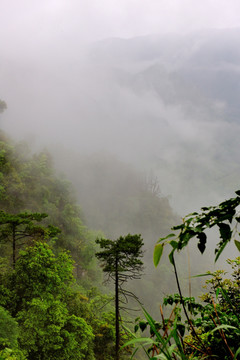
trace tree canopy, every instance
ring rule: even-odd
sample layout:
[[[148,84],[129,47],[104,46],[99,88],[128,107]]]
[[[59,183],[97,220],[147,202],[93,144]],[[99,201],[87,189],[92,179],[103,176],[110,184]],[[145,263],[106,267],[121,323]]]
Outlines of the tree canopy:
[[[6,274],[3,280],[0,295],[0,302],[10,313],[17,320],[19,327],[19,337],[18,339],[21,349],[25,351],[29,360],[34,360],[38,358],[42,360],[69,359],[94,359],[93,350],[93,342],[94,336],[91,326],[87,324],[85,320],[69,311],[68,300],[74,295],[72,285],[74,280],[73,275],[73,262],[69,255],[65,252],[56,256],[47,244],[39,242],[33,246],[27,247],[24,251],[20,251],[20,255],[16,262],[15,270],[11,274]],[[6,292],[8,296],[6,299]]]

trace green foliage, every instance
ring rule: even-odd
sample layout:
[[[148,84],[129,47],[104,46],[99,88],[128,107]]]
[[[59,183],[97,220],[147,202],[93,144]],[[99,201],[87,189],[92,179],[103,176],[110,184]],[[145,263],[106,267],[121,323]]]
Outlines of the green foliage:
[[[198,248],[202,254],[205,250],[207,239],[206,230],[215,226],[219,229],[220,240],[215,250],[215,262],[219,258],[226,245],[239,234],[237,228],[240,218],[237,211],[240,203],[240,191],[236,191],[236,197],[223,202],[218,206],[202,208],[202,212],[189,214],[183,219],[183,223],[172,228],[174,231],[179,230],[179,234],[172,233],[165,237],[160,239],[155,248],[153,259],[156,267],[161,259],[164,246],[169,244],[172,249],[169,255],[169,259],[174,268],[179,294],[171,295],[164,299],[164,305],[175,305],[168,319],[164,317],[161,309],[162,322],[158,323],[143,309],[147,321],[140,321],[135,327],[135,332],[140,328],[143,332],[149,325],[151,337],[142,340],[135,336],[131,343],[136,344],[140,342],[152,345],[146,353],[149,359],[203,359],[207,358],[224,359],[238,359],[240,352],[240,331],[239,327],[240,313],[240,258],[233,260],[227,260],[233,269],[232,279],[223,279],[224,271],[218,271],[212,274],[207,273],[213,277],[205,283],[211,286],[209,292],[202,297],[206,304],[196,303],[195,298],[184,298],[182,294],[174,258],[175,250],[179,251],[186,247],[191,239],[195,237],[198,239]],[[181,312],[182,308],[186,317],[186,321],[182,320]],[[239,251],[239,241],[235,239],[235,245]],[[188,335],[185,334],[188,329]],[[174,344],[170,345],[172,340]]]
[[[22,351],[18,349],[14,349],[6,348],[1,351],[0,352],[0,360],[27,360],[26,356],[25,355]]]
[[[15,348],[17,347],[17,340],[19,332],[18,325],[15,319],[13,319],[9,313],[1,306],[0,307],[0,349],[2,349],[6,347]]]
[[[149,330],[151,337],[147,338],[141,338],[132,334],[133,339],[124,345],[134,344],[136,347],[140,343],[147,348],[147,357],[150,359],[204,359],[204,358],[224,360],[238,358],[240,339],[239,319],[240,317],[240,257],[234,260],[227,260],[233,269],[232,278],[224,278],[225,271],[217,271],[212,274],[208,273],[212,278],[206,281],[206,286],[210,287],[207,293],[201,296],[204,303],[198,303],[193,297],[189,298],[183,298],[178,294],[168,296],[164,298],[164,306],[173,306],[172,310],[168,318],[164,317],[161,309],[162,321],[158,322],[154,320],[147,311],[143,308],[143,312],[145,316],[146,320],[142,320],[136,319],[137,323],[135,327],[135,332]],[[181,316],[181,307],[183,303],[191,317],[191,324]]]
[[[154,320],[143,306],[142,309],[146,319],[145,321],[141,320],[138,325],[135,326],[135,333],[140,328],[143,332],[149,325],[150,333],[151,337],[137,337],[131,333],[133,339],[125,343],[123,347],[130,345],[134,345],[137,346],[132,359],[139,349],[138,344],[140,343],[148,359],[152,360],[163,359],[161,360],[179,359],[186,360],[187,358],[184,353],[184,349],[181,340],[181,338],[178,333],[177,316],[172,323],[172,328],[169,329],[164,323],[162,325]],[[171,344],[172,339],[176,343]],[[162,333],[159,331],[162,330]]]
[[[20,348],[26,352],[28,359],[67,359],[94,359],[93,350],[93,341],[94,337],[91,326],[82,318],[69,311],[68,301],[73,295],[72,285],[74,281],[73,274],[73,262],[69,255],[65,252],[55,256],[47,243],[35,243],[35,246],[27,247],[24,251],[20,251],[20,255],[16,262],[15,270],[11,273],[4,276],[2,280],[5,289],[10,289],[9,300],[5,302],[5,306],[17,320],[19,327],[19,342]],[[1,295],[0,301],[3,302]]]
[[[236,258],[237,259],[227,261],[233,270],[231,278],[224,278],[226,272],[221,270],[215,271],[213,274],[209,273],[210,279],[206,281],[206,287],[208,288],[208,292],[200,297],[206,303],[200,308],[198,312],[200,316],[195,319],[194,324],[197,332],[203,344],[211,349],[212,354],[218,359],[228,359],[231,353],[235,354],[239,348],[240,340],[240,331],[239,327],[240,319],[240,257]],[[193,344],[197,341],[190,335],[187,341]]]
[[[52,299],[44,300],[35,297],[28,305],[27,309],[19,312],[17,316],[20,326],[21,331],[19,340],[21,347],[27,351],[29,359],[34,359],[38,356],[42,359],[63,359],[61,360],[70,359],[93,359],[92,343],[94,336],[91,327],[87,324],[85,320],[74,315],[69,315],[66,305],[60,301]]]
[[[4,243],[10,242],[12,246],[12,258],[13,266],[15,266],[16,257],[17,253],[16,247],[19,246],[19,240],[22,246],[28,238],[28,242],[33,241],[33,239],[44,239],[55,238],[60,231],[59,229],[51,225],[47,226],[36,225],[35,222],[39,222],[46,218],[48,214],[42,213],[30,213],[10,214],[0,210],[0,241]]]
[[[182,224],[172,227],[172,230],[180,230],[179,235],[171,234],[163,238],[160,238],[158,242],[163,245],[170,244],[172,249],[169,255],[170,262],[173,264],[173,255],[176,250],[179,251],[186,247],[191,239],[195,237],[199,238],[197,246],[201,253],[205,252],[207,239],[206,230],[217,226],[219,229],[220,240],[215,250],[215,262],[217,260],[226,246],[234,236],[239,235],[237,231],[237,225],[240,221],[240,217],[238,216],[237,209],[240,204],[240,191],[236,191],[237,196],[221,203],[217,206],[203,207],[201,213],[196,212],[188,215],[184,218]],[[161,259],[162,252],[162,248],[156,244],[154,252],[154,263],[156,267]],[[235,244],[238,250],[240,249],[239,241],[235,240]],[[167,240],[170,238],[174,237],[174,240]],[[235,227],[233,227],[233,220],[235,223]]]
[[[74,280],[72,272],[73,272],[73,261],[66,252],[61,253],[56,257],[47,244],[39,242],[33,247],[27,247],[26,250],[22,251],[20,256],[16,264],[16,270],[12,275],[12,282],[14,285],[14,291],[16,295],[16,299],[19,299],[20,305],[20,309],[26,303],[36,296],[46,297],[50,294],[56,298],[62,299],[65,298],[70,290],[70,286]]]
[[[60,251],[64,249],[69,249],[76,263],[76,274],[79,279],[84,279],[86,285],[88,281],[93,282],[99,277],[94,260],[94,249],[96,234],[89,231],[83,222],[83,216],[75,201],[74,192],[69,182],[56,176],[51,155],[46,151],[32,155],[26,144],[14,144],[0,131],[0,200],[1,210],[10,216],[16,216],[22,214],[48,214],[48,218],[42,218],[41,223],[42,229],[45,228],[44,237],[54,246],[56,251]],[[8,260],[11,255],[12,249],[10,242],[0,243],[1,256]],[[52,236],[53,231],[58,227],[61,231],[58,237]],[[7,262],[2,259],[2,265],[7,270]],[[33,223],[40,220],[32,219]],[[36,231],[34,237],[38,237]],[[1,226],[6,229],[7,225]],[[40,233],[41,227],[38,228]]]
[[[97,288],[93,288],[87,291],[86,295],[83,295],[78,292],[74,294],[69,298],[68,303],[68,307],[71,314],[73,313],[79,317],[83,317],[92,328],[94,335],[94,353],[96,360],[101,360],[103,353],[104,348],[104,359],[109,360],[114,359],[115,349],[114,345],[115,337],[115,320],[114,309],[111,303],[113,297],[105,294],[101,294]]]
[[[106,351],[106,358],[112,359],[115,332],[113,310],[99,311],[97,316],[95,306],[98,297],[96,293],[90,300],[84,300],[84,296],[78,294],[79,288],[74,282],[73,273],[86,288],[90,288],[101,276],[96,266],[95,251],[95,240],[98,234],[89,231],[83,222],[83,216],[75,201],[73,191],[69,182],[57,177],[53,168],[51,156],[45,151],[33,156],[25,144],[12,144],[4,134],[0,132],[0,226],[1,236],[0,249],[1,253],[0,262],[0,305],[7,309],[18,323],[19,331],[19,346],[26,352],[29,359],[37,357],[59,359],[77,358],[91,359],[95,358],[94,351],[97,359],[101,360],[103,347]],[[20,350],[5,348],[3,357],[20,359]],[[16,265],[14,271],[9,265],[9,259],[13,252],[13,232],[16,248],[15,259]],[[75,267],[69,254],[61,251],[68,248],[74,259]],[[75,301],[78,297],[82,298],[80,302]],[[18,256],[20,248],[24,249]],[[46,240],[50,246],[46,245]]]
[[[13,144],[4,134],[0,132],[0,236],[1,240],[0,245],[0,303],[11,315],[17,323],[19,331],[18,345],[21,349],[5,348],[1,355],[5,358],[16,359],[24,358],[21,350],[26,353],[28,359],[44,358],[53,359],[102,359],[103,349],[105,359],[114,359],[114,342],[115,334],[113,309],[104,304],[111,299],[98,293],[87,292],[86,296],[80,295],[79,290],[86,294],[86,289],[91,287],[101,275],[96,265],[97,261],[94,256],[96,246],[95,240],[99,233],[90,232],[83,222],[83,216],[74,199],[74,194],[69,182],[57,177],[53,168],[51,156],[45,151],[39,154],[32,155],[25,144]],[[15,270],[9,266],[9,259],[13,252],[13,236],[15,244]],[[85,290],[74,283],[73,273],[78,279],[78,283],[84,285]],[[69,254],[61,251],[68,248],[75,262],[75,267]]]

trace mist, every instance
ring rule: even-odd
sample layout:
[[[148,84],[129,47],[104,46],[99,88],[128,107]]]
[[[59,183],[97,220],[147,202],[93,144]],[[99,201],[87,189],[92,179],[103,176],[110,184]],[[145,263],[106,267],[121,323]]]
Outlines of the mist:
[[[167,198],[174,212],[182,216],[203,206],[215,204],[233,195],[238,186],[240,172],[239,155],[239,113],[240,53],[239,46],[240,26],[238,17],[239,5],[236,1],[204,2],[197,5],[189,0],[168,2],[123,1],[120,5],[113,1],[102,1],[100,7],[98,1],[43,1],[37,5],[27,0],[20,3],[13,1],[2,1],[1,21],[0,98],[6,101],[8,108],[1,116],[1,128],[17,141],[26,141],[33,152],[46,148],[53,155],[57,169],[73,182],[83,212],[88,213],[86,192],[91,197],[91,188],[81,188],[82,169],[76,170],[85,157],[92,159],[113,157],[138,173],[141,179],[150,175],[158,179],[161,195]],[[111,185],[111,174],[108,173],[107,183]]]
[[[153,265],[152,258],[154,246],[159,237],[168,235],[172,226],[180,222],[181,217],[204,206],[214,205],[232,196],[239,187],[240,168],[239,153],[240,124],[239,120],[240,110],[239,100],[240,88],[240,23],[238,17],[240,6],[236,1],[204,1],[199,4],[190,0],[158,1],[121,1],[121,5],[111,0],[96,1],[54,0],[35,3],[29,0],[19,1],[2,1],[0,29],[1,50],[0,65],[0,99],[7,103],[8,109],[0,114],[0,126],[15,142],[27,142],[32,153],[45,150],[51,154],[58,173],[73,184],[73,194],[81,208],[83,222],[90,229],[113,239],[128,233],[141,233],[144,240],[144,255],[145,269],[141,284],[131,284],[130,289],[159,317],[158,303],[163,295],[177,291],[166,251],[160,267],[156,270]],[[216,237],[214,232],[209,238],[207,250],[201,259],[195,243],[190,249],[192,267],[191,274],[195,275],[211,269],[225,267],[225,258],[236,256],[235,247],[230,247],[214,268],[213,262]],[[187,253],[182,253],[176,258],[183,289],[187,294]],[[192,294],[199,295],[200,282],[192,279]]]
[[[151,171],[158,176],[162,193],[170,197],[171,205],[182,214],[212,202],[216,202],[230,195],[237,189],[239,172],[238,148],[239,130],[238,114],[239,70],[238,29],[197,32],[187,35],[156,35],[130,39],[113,39],[101,41],[90,45],[77,57],[66,59],[48,59],[46,54],[42,61],[28,59],[7,58],[1,60],[1,95],[8,105],[8,110],[2,115],[1,127],[18,140],[27,140],[35,150],[46,147],[57,156],[60,150],[68,149],[81,154],[92,154],[101,151],[110,153],[129,163],[147,174]]]

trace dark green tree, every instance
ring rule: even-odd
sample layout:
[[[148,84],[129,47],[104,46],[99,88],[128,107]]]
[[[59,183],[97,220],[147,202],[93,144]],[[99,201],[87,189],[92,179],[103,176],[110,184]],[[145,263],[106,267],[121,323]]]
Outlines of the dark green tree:
[[[143,268],[143,263],[140,258],[144,255],[142,250],[143,242],[141,235],[133,235],[129,234],[124,237],[121,236],[118,240],[102,239],[97,239],[95,243],[99,244],[102,251],[96,253],[96,257],[102,262],[103,270],[108,276],[107,280],[113,280],[115,287],[115,319],[116,355],[116,360],[120,359],[119,358],[120,334],[120,296],[123,295],[125,299],[129,296],[133,296],[133,294],[123,288],[123,284],[132,279],[139,279]]]
[[[42,213],[26,213],[28,212],[17,214],[9,214],[3,211],[0,211],[0,242],[11,242],[12,246],[12,263],[14,269],[16,261],[17,245],[21,245],[26,242],[27,239],[35,239],[40,238],[45,239],[56,236],[60,231],[59,229],[51,225],[46,227],[35,223],[41,221],[49,215]]]

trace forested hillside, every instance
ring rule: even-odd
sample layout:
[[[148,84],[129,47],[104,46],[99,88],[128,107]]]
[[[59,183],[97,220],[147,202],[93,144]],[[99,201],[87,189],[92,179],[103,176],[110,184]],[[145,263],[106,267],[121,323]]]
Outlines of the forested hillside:
[[[160,235],[165,244],[155,247],[154,262],[158,263],[163,251],[163,247],[170,243],[174,250],[181,250],[196,233],[199,240],[198,246],[201,253],[205,251],[206,238],[202,231],[206,227],[219,226],[221,240],[219,244],[220,253],[231,239],[232,231],[226,221],[231,223],[239,203],[239,196],[219,205],[219,209],[213,207],[203,208],[203,215],[191,214],[184,219],[182,224],[172,229],[181,229],[179,237],[175,240],[168,241],[174,234],[164,237],[178,218],[173,212],[166,197],[162,196],[159,180],[152,174],[148,175],[137,172],[134,168],[107,154],[76,157],[70,152],[64,152],[61,157],[62,166],[74,186],[63,175],[59,176],[55,170],[52,157],[47,150],[34,154],[26,143],[15,143],[2,131],[0,137],[0,248],[1,252],[0,261],[1,272],[0,277],[0,355],[2,359],[23,360],[72,359],[103,360],[121,359],[128,359],[134,351],[133,345],[146,341],[145,347],[152,343],[148,353],[155,359],[154,354],[165,353],[166,342],[165,337],[168,328],[176,344],[168,349],[169,359],[180,353],[183,360],[195,353],[199,359],[204,354],[219,354],[218,346],[226,335],[210,336],[219,328],[213,316],[221,317],[224,328],[236,329],[234,340],[228,342],[238,355],[236,342],[239,336],[237,327],[238,307],[233,298],[239,297],[239,258],[228,262],[233,267],[233,279],[225,281],[222,272],[208,273],[214,278],[208,282],[212,288],[201,298],[207,305],[198,304],[192,296],[198,286],[198,282],[190,288],[189,268],[186,264],[186,253],[177,257],[177,269],[172,252],[169,256],[178,280],[174,283],[173,273],[165,258],[158,271],[154,270],[152,262],[153,247]],[[119,238],[117,242],[103,239],[107,237],[116,240],[122,234],[131,233],[142,233],[144,240],[144,261],[138,263],[144,267],[144,275],[136,276],[136,269],[130,267],[135,281],[128,283],[119,301],[121,313],[114,314],[114,298],[116,310],[116,297],[113,286],[108,288],[102,286],[103,276],[95,256],[98,244],[115,244],[128,238]],[[150,316],[159,317],[158,305],[163,301],[165,306],[175,304],[162,337],[160,331],[161,325]],[[201,317],[193,321],[195,329],[189,319],[184,323],[180,314],[180,303],[188,317],[185,306],[193,317],[201,313]],[[209,314],[213,317],[214,325],[207,323],[208,339],[194,334],[205,329],[205,321]],[[139,328],[143,331],[150,327],[151,339],[139,338]],[[130,332],[126,327],[116,330],[114,323],[118,320],[122,324],[130,322]],[[219,302],[218,311],[210,295],[219,288],[216,298]],[[187,255],[193,264],[199,255],[194,252]],[[122,247],[122,259],[127,258],[130,249]],[[228,359],[228,353],[235,355],[227,343],[224,358]],[[200,267],[194,266],[194,272],[199,271],[208,260],[206,255]],[[139,310],[142,305],[146,320],[141,320]],[[115,274],[111,264],[109,268],[105,263],[104,270]],[[138,352],[138,359],[144,359],[144,353]],[[182,290],[186,293],[187,285],[189,297],[183,297]],[[160,305],[160,313],[164,324],[163,310]],[[103,252],[96,255],[105,257],[108,252]],[[191,333],[185,337],[185,328]],[[120,274],[127,270],[119,268]],[[131,239],[140,239],[140,234]],[[225,314],[228,304],[231,309]],[[178,340],[184,341],[184,348]],[[2,111],[6,107],[2,101]],[[123,290],[121,282],[118,289]],[[151,315],[145,309],[151,309]],[[174,295],[167,294],[179,291]],[[180,278],[181,290],[178,283]],[[222,295],[218,298],[220,290]]]
[[[46,150],[34,155],[26,143],[16,143],[2,131],[0,137],[0,173],[1,177],[0,198],[0,242],[1,255],[0,298],[2,326],[0,332],[2,356],[17,356],[17,359],[36,359],[36,355],[43,359],[69,359],[76,351],[75,359],[102,359],[101,352],[105,349],[105,359],[113,359],[114,319],[110,295],[104,295],[102,291],[109,291],[101,285],[103,279],[95,255],[96,250],[95,239],[105,235],[114,238],[121,233],[142,232],[146,240],[145,245],[145,266],[147,260],[151,263],[153,245],[160,232],[163,236],[176,218],[171,209],[167,199],[161,196],[158,181],[152,177],[147,180],[128,165],[110,157],[102,159],[95,157],[77,160],[75,170],[68,171],[69,178],[75,178],[76,191],[67,179],[56,175],[51,154]],[[154,283],[143,279],[143,284],[154,291]],[[137,292],[140,284],[135,283],[131,289]],[[150,304],[157,306],[157,296],[154,301],[150,298]],[[9,331],[5,332],[6,323],[9,323]],[[142,301],[148,301],[148,296],[143,296]]]
[[[191,0],[156,1],[68,0],[1,0],[0,5],[0,41],[1,45],[0,68],[0,360],[240,360],[240,256],[240,195],[239,184],[240,172],[239,149],[240,127],[240,1],[226,0],[195,2]]]
[[[76,190],[76,196],[84,211],[84,217],[87,225],[96,231],[103,231],[107,238],[116,239],[121,235],[132,234],[141,234],[144,240],[144,271],[141,279],[128,285],[129,289],[139,296],[145,305],[153,308],[154,314],[159,312],[158,305],[162,298],[164,293],[168,291],[175,291],[172,272],[163,263],[162,268],[164,275],[159,283],[159,274],[153,266],[152,259],[155,242],[161,236],[165,236],[173,224],[179,221],[179,216],[174,212],[169,203],[169,199],[161,193],[161,181],[152,173],[147,173],[136,170],[133,165],[120,161],[117,157],[104,152],[87,156],[78,155],[60,148],[56,160],[56,167],[64,170],[73,183]],[[180,257],[182,277],[187,277],[187,269],[184,265],[186,261],[186,254]],[[199,265],[199,271],[204,268],[205,260],[203,266]],[[142,286],[148,291],[142,293]]]
[[[0,343],[1,359],[73,359],[101,359],[102,347],[106,348],[106,356],[111,356],[114,331],[111,307],[103,305],[109,302],[109,298],[94,287],[96,283],[101,284],[102,277],[95,260],[95,240],[98,234],[89,230],[83,222],[81,212],[74,198],[73,189],[69,182],[56,176],[50,156],[46,151],[33,155],[26,144],[15,144],[1,131],[0,154],[0,174],[1,178],[0,195],[0,247],[1,251],[0,264],[1,269],[0,280]],[[96,309],[104,307],[104,312]]]
[[[15,215],[19,213],[30,212],[46,213],[48,216],[44,221],[45,225],[51,224],[58,227],[61,231],[54,246],[57,250],[68,249],[76,262],[77,270],[81,278],[81,272],[91,268],[91,263],[94,258],[94,252],[93,245],[96,235],[95,233],[89,231],[82,220],[81,211],[75,200],[72,185],[65,179],[61,179],[56,176],[52,163],[51,155],[46,151],[37,154],[31,155],[31,151],[26,144],[13,144],[7,136],[2,133],[0,134],[1,158],[1,210]],[[90,271],[86,273],[90,274]]]

